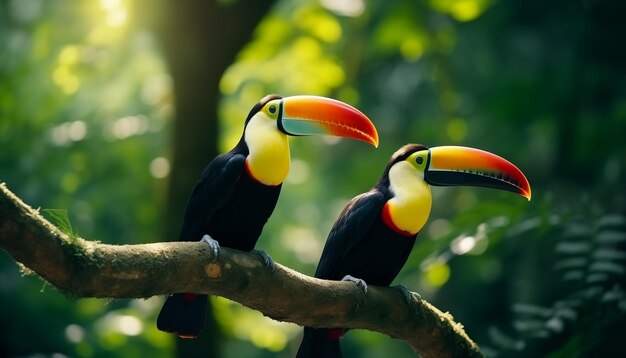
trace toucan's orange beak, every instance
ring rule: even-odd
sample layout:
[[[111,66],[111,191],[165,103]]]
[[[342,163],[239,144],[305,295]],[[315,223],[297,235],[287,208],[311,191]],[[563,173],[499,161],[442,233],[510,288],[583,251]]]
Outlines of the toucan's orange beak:
[[[329,98],[314,96],[291,96],[282,99],[278,119],[278,127],[285,133],[291,135],[307,135],[324,134],[360,140],[371,144],[376,148],[378,144],[378,134],[376,128],[366,115],[348,104]]]
[[[531,200],[531,189],[528,181],[524,174],[514,164],[499,156],[479,149],[457,146],[430,147],[428,163],[423,178],[431,185],[449,186],[454,185],[463,185],[487,187],[515,192]]]

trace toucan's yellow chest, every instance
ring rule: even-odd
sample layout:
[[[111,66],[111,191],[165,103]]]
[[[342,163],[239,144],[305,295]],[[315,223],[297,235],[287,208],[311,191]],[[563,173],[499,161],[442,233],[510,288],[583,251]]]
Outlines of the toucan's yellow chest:
[[[290,155],[288,137],[277,128],[275,121],[264,118],[252,118],[248,124],[244,136],[244,138],[249,150],[249,153],[246,159],[246,164],[248,171],[254,179],[266,185],[274,186],[279,185],[284,181],[288,174],[290,166]]]
[[[430,187],[423,179],[422,173],[415,170],[411,164],[404,162],[400,162],[393,166],[389,172],[390,186],[394,196],[386,204],[385,211],[386,219],[391,220],[395,228],[410,234],[415,234],[420,231],[425,224],[429,216],[432,203],[432,199]]]

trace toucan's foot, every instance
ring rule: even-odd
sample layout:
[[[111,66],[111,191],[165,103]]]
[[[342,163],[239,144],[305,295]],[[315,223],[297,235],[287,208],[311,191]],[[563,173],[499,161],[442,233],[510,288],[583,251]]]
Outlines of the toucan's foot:
[[[263,259],[264,265],[264,266],[272,272],[275,270],[276,266],[273,260],[270,255],[265,252],[266,251],[254,249],[252,252],[258,255]]]
[[[414,293],[410,291],[403,285],[398,285],[391,287],[399,291],[403,296],[408,305],[410,305],[415,304],[413,300],[414,296],[412,295],[417,295],[419,299],[421,297],[418,293]]]
[[[353,282],[365,293],[363,294],[367,294],[367,288],[368,290],[367,284],[364,280],[348,275],[347,275],[343,277],[341,281],[348,281]]]
[[[219,242],[213,239],[208,235],[204,235],[201,240],[202,242],[206,242],[210,247],[212,251],[214,260],[218,259],[218,255],[220,248]]]

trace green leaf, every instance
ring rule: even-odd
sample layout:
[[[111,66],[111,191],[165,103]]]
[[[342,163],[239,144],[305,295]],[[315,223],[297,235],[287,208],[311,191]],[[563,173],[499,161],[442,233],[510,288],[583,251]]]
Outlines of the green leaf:
[[[49,220],[63,232],[69,236],[72,243],[76,237],[69,219],[68,214],[66,209],[43,209],[43,212],[48,216]]]

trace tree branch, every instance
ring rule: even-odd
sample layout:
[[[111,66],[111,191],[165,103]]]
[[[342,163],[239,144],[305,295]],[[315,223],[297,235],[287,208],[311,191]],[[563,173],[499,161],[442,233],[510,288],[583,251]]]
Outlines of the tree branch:
[[[321,280],[304,275],[279,264],[273,272],[266,269],[257,254],[222,248],[217,258],[213,257],[208,245],[200,242],[169,242],[135,245],[109,245],[67,236],[9,191],[4,184],[0,184],[0,246],[15,259],[60,289],[72,294],[87,297],[142,298],[174,292],[192,292],[219,295],[238,302],[276,320],[314,327],[338,327],[366,329],[383,333],[405,341],[422,357],[482,357],[479,349],[465,333],[461,325],[454,322],[450,314],[443,313],[414,293],[412,305],[407,305],[399,291],[391,288],[370,286],[367,295],[350,282]],[[294,292],[298,292],[298,300],[294,300]]]

